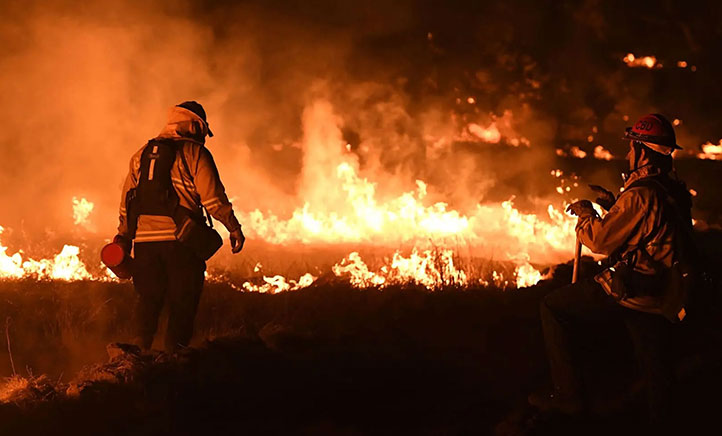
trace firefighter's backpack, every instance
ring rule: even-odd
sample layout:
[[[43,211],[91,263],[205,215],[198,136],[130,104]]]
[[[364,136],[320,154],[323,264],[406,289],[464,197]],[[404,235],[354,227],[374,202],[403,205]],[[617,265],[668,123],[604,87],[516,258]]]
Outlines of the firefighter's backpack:
[[[139,181],[136,188],[130,191],[126,200],[128,212],[129,227],[134,238],[138,217],[142,215],[168,216],[174,220],[176,227],[176,239],[189,248],[202,260],[208,260],[222,245],[222,239],[217,231],[207,225],[203,215],[194,213],[189,209],[180,205],[178,196],[171,179],[171,170],[178,155],[182,160],[183,166],[189,177],[193,179],[184,156],[179,149],[180,141],[152,139],[141,152]]]

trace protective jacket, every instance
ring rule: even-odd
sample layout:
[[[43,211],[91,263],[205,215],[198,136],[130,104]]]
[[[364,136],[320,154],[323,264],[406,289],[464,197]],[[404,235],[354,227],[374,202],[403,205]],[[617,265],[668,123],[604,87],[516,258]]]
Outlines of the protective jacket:
[[[647,166],[635,171],[626,182],[623,191],[613,206],[603,218],[596,216],[589,216],[579,219],[576,229],[578,239],[593,252],[610,256],[613,272],[615,262],[623,261],[634,271],[648,277],[661,277],[666,269],[671,268],[677,257],[677,232],[685,231],[681,226],[692,226],[690,213],[691,203],[689,194],[683,184],[672,179],[655,167]],[[653,313],[663,313],[664,295],[631,295],[623,298],[618,302],[623,306],[637,310]],[[651,178],[663,179],[674,187],[674,207],[650,182]],[[594,278],[610,294],[612,274],[606,270]]]
[[[212,217],[219,221],[231,232],[240,227],[227,196],[211,153],[198,138],[205,138],[207,126],[195,113],[184,108],[176,106],[171,109],[168,122],[156,139],[170,139],[178,142],[178,148],[185,158],[185,163],[178,155],[171,168],[170,175],[173,186],[179,198],[179,204],[202,217],[201,204]],[[176,224],[170,216],[140,215],[138,218],[135,242],[171,241],[176,239]],[[144,145],[131,158],[127,177],[125,181],[121,198],[118,234],[129,236],[128,213],[126,203],[127,193],[138,185],[141,157]]]

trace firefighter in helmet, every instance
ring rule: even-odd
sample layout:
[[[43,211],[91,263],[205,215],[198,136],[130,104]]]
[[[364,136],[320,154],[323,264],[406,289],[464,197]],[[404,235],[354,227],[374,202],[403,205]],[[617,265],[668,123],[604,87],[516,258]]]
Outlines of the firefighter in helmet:
[[[206,261],[223,242],[217,233],[208,227],[203,211],[209,214],[208,221],[212,226],[211,216],[222,223],[230,234],[231,249],[234,254],[240,252],[246,240],[234,213],[210,151],[204,146],[206,136],[212,136],[203,106],[195,101],[187,101],[171,108],[167,124],[156,138],[152,139],[132,156],[121,199],[118,233],[115,239],[129,253],[134,242],[133,283],[138,296],[133,323],[136,344],[145,349],[150,349],[156,331],[158,319],[165,300],[168,305],[168,324],[165,342],[165,351],[172,352],[189,344],[193,331],[193,324],[205,277]]]
[[[687,301],[686,272],[681,270],[688,264],[694,250],[692,240],[691,197],[684,183],[678,180],[674,171],[672,152],[679,148],[672,124],[661,114],[649,114],[640,118],[634,126],[626,129],[624,138],[629,140],[629,172],[619,197],[601,187],[589,185],[601,196],[595,201],[608,212],[601,218],[587,199],[570,204],[568,211],[578,217],[576,231],[578,240],[595,253],[607,255],[607,268],[592,279],[578,282],[549,293],[540,304],[541,319],[553,384],[552,392],[533,394],[528,398],[531,404],[541,409],[573,414],[585,410],[585,398],[575,359],[575,344],[571,332],[587,324],[609,321],[624,323],[634,344],[642,375],[647,385],[650,420],[658,423],[669,417],[670,391],[673,381],[668,342],[672,325],[685,319]]]

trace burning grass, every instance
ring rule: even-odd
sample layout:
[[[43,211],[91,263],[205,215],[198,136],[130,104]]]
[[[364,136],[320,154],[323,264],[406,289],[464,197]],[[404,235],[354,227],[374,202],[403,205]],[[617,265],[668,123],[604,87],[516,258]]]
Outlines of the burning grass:
[[[0,384],[0,403],[11,403],[20,407],[26,407],[37,404],[39,402],[48,401],[54,399],[57,395],[59,382],[54,382],[46,375],[24,377],[19,375],[15,375],[10,377]]]

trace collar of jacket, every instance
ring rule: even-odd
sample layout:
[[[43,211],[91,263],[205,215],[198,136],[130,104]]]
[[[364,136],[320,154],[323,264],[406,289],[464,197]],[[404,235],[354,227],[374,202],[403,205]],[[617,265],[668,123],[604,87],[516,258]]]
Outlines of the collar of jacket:
[[[191,141],[200,145],[204,145],[204,141],[196,139],[200,137],[204,138],[208,133],[207,124],[196,114],[184,108],[176,106],[169,109],[168,121],[157,137],[159,139],[171,139]]]
[[[638,180],[649,177],[660,175],[663,172],[658,168],[649,164],[648,166],[643,167],[636,170],[631,173],[625,182],[624,187],[625,190],[633,183]]]

